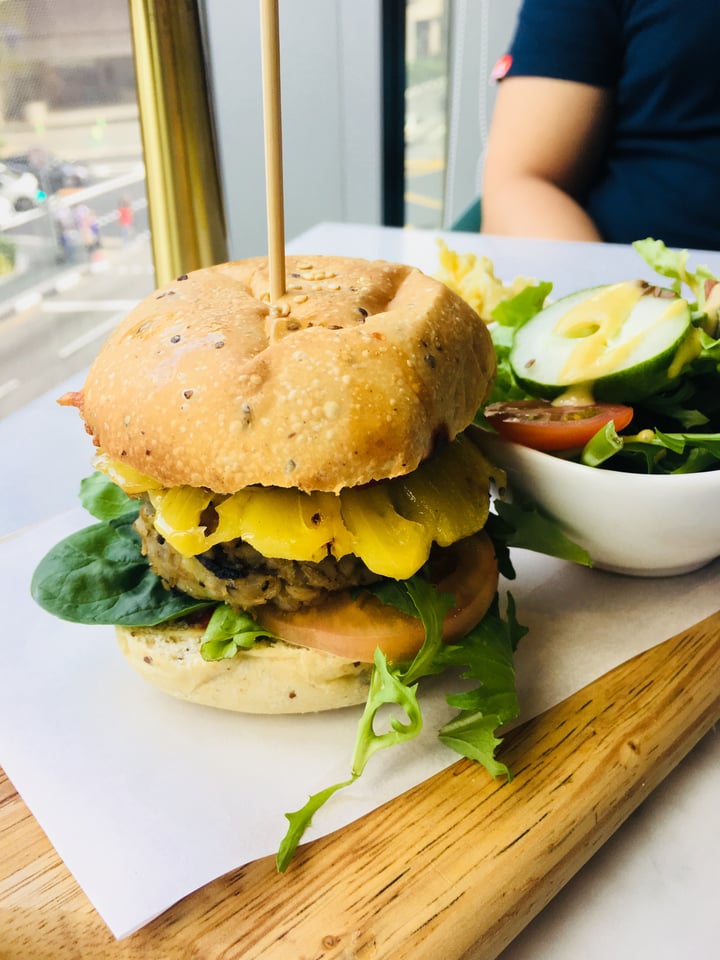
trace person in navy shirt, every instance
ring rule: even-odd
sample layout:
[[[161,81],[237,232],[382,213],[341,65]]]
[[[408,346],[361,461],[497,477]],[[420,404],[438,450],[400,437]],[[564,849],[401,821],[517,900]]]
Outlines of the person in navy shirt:
[[[487,145],[482,192],[482,230],[487,233],[624,243],[650,236],[670,246],[720,250],[720,69],[714,50],[720,35],[720,3],[692,0],[524,0],[509,52],[497,63],[496,76],[500,81]]]

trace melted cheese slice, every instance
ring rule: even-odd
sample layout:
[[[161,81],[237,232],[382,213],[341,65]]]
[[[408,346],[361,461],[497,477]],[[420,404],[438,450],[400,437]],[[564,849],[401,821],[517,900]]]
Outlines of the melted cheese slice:
[[[322,492],[303,493],[294,489],[253,486],[230,495],[217,495],[208,490],[185,486],[163,489],[155,481],[101,454],[94,463],[130,495],[146,494],[155,509],[154,528],[184,557],[196,556],[221,543],[241,538],[265,556],[292,560],[318,562],[330,555],[338,559],[350,554],[357,556],[375,573],[397,579],[407,579],[426,562],[433,542],[445,547],[483,528],[489,511],[489,483],[495,471],[470,439],[459,437],[437,456],[408,475],[357,488],[343,490],[339,495]]]

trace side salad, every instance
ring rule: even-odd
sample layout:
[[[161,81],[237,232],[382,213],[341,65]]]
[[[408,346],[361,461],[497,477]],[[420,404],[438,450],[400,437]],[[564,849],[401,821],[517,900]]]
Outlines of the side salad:
[[[669,250],[662,241],[650,238],[633,243],[634,249],[666,283],[656,285],[636,280],[596,287],[550,302],[551,282],[534,283],[494,306],[490,327],[498,359],[498,374],[488,404],[477,414],[476,422],[508,439],[591,466],[639,473],[672,474],[720,469],[720,283],[707,267],[688,268],[688,251]]]

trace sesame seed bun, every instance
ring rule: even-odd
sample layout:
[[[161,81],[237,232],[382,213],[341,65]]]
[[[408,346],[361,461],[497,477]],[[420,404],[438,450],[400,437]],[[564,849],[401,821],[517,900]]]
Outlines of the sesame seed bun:
[[[379,261],[315,256],[286,258],[286,294],[271,306],[267,258],[244,260],[195,271],[172,282],[142,301],[108,339],[90,370],[84,389],[83,416],[96,444],[109,455],[170,487],[185,484],[228,494],[254,484],[336,492],[343,488],[411,472],[430,455],[439,440],[452,439],[469,424],[488,392],[495,370],[495,356],[488,332],[475,312],[443,284],[410,267]]]
[[[235,658],[209,662],[203,659],[200,651],[203,627],[171,623],[155,627],[116,627],[115,631],[121,652],[133,668],[146,680],[158,688],[178,698],[201,705],[248,713],[275,714],[294,714],[330,710],[366,702],[372,666],[328,653],[282,642],[258,643]]]

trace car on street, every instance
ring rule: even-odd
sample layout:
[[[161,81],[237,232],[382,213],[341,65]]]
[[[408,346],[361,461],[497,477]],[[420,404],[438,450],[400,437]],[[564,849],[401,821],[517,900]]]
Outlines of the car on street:
[[[92,179],[89,169],[86,165],[70,160],[61,159],[44,151],[30,151],[29,153],[12,155],[4,158],[4,163],[13,170],[17,172],[29,172],[35,176],[39,184],[40,189],[47,195],[52,195],[63,189],[83,187],[89,185]]]
[[[7,164],[0,162],[0,196],[5,198],[11,203],[14,210],[19,211],[27,210],[37,205],[39,198],[39,185],[37,177],[29,171],[20,172],[13,169]]]

